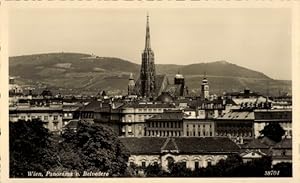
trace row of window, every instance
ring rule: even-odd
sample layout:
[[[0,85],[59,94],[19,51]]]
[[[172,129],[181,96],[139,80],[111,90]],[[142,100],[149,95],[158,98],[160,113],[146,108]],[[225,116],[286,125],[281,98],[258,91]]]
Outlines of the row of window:
[[[194,164],[194,168],[196,169],[200,168],[200,163],[199,161],[195,161]],[[187,162],[185,161],[183,161],[179,163],[184,167],[187,167]],[[141,163],[142,168],[146,168],[146,163],[147,162],[143,161]],[[207,166],[212,166],[212,163],[209,159],[207,162]],[[132,162],[130,162],[130,166],[133,167],[134,165],[134,163]],[[156,165],[159,163],[157,162],[152,163],[155,165]],[[169,162],[168,165],[171,163],[173,162]]]
[[[39,119],[44,121],[48,121],[49,120],[49,116],[32,116],[28,115],[28,118],[32,117],[30,118],[33,119]],[[58,120],[59,115],[58,117],[58,115],[53,115],[53,119],[54,121]],[[21,114],[20,119],[25,120],[26,120],[26,115],[22,115]],[[51,118],[51,115],[50,116]]]
[[[181,136],[181,132],[179,131],[166,131],[152,130],[154,131],[150,130],[152,131],[147,131],[147,136],[152,136],[167,137],[173,137],[177,136],[177,137]]]
[[[253,135],[251,131],[246,132],[248,131],[241,132],[239,131],[218,131],[217,133],[216,131],[216,136],[227,136],[229,135],[235,137],[252,137],[252,135]]]
[[[94,118],[94,113],[82,113],[81,116],[83,118]]]
[[[187,124],[186,127],[187,131],[186,129],[186,136],[213,136],[213,131],[212,124],[195,125],[196,124],[191,125]]]
[[[182,128],[182,123],[174,122],[152,122],[148,123],[149,126],[147,127],[154,128]]]
[[[141,112],[158,112],[159,111],[160,112],[164,110],[163,108],[142,108],[144,109],[139,108],[138,111]]]

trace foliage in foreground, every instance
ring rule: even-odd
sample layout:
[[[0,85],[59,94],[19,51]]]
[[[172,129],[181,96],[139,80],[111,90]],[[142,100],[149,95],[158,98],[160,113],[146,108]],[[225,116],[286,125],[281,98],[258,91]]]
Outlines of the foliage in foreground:
[[[47,171],[54,172],[78,172],[81,176],[84,171],[89,172],[107,172],[109,176],[120,176],[124,174],[126,169],[129,155],[125,148],[111,129],[99,124],[91,124],[79,123],[76,131],[67,130],[62,136],[55,139],[53,134],[49,133],[47,129],[43,127],[43,123],[37,119],[33,121],[21,121],[10,123],[10,177],[29,177],[28,172],[31,171],[40,172],[44,175],[46,175]]]

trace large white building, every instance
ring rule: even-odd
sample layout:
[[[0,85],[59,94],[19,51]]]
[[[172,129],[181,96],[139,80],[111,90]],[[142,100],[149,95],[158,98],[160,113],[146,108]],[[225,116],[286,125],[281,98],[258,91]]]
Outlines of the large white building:
[[[130,152],[129,165],[134,164],[138,166],[145,167],[151,164],[160,164],[163,169],[167,170],[170,163],[175,162],[179,162],[185,164],[186,168],[194,169],[202,167],[206,167],[210,165],[214,165],[222,159],[226,159],[230,155],[239,153],[240,147],[228,138],[218,137],[150,137],[143,137],[139,138],[129,137],[120,137],[121,141]]]

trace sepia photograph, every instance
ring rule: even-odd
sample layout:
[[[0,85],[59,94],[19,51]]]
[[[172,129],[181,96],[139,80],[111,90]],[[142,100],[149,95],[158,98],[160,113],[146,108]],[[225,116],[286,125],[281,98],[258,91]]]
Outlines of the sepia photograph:
[[[27,178],[137,178],[228,178],[293,177],[293,133],[292,52],[292,12],[290,8],[77,8],[9,8],[7,21],[8,39],[8,61],[9,77],[8,120],[9,165],[1,165],[2,168],[7,166],[10,179]]]

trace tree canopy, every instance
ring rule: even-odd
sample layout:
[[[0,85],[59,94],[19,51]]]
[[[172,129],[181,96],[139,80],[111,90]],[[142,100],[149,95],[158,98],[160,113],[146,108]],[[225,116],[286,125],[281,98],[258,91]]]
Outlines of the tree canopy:
[[[279,123],[269,123],[269,124],[265,126],[263,130],[260,131],[260,132],[262,135],[267,137],[276,142],[280,142],[282,139],[282,137],[285,133],[284,129],[281,127]]]
[[[53,167],[58,166],[58,161],[57,155],[55,152],[54,146],[51,140],[51,135],[46,128],[43,127],[43,122],[37,119],[32,121],[25,121],[11,122],[9,126],[9,137],[10,159],[10,177],[27,177],[29,171],[33,171],[45,173],[45,172]]]
[[[82,176],[84,172],[88,172],[97,173],[102,172],[109,176],[122,176],[126,171],[129,154],[126,149],[111,129],[104,125],[98,124],[78,123],[77,131],[67,130],[60,136],[55,136],[43,127],[43,122],[39,120],[35,120],[31,121],[26,121],[10,122],[10,177],[29,177],[28,172],[32,171],[36,172],[40,172],[45,176],[47,171],[54,172],[77,172],[78,174],[73,176]],[[93,177],[98,175],[93,174]]]
[[[75,131],[67,130],[62,136],[62,141],[59,145],[60,162],[64,168],[75,170],[79,171],[81,173],[84,171],[98,172],[100,171],[104,172],[108,172],[110,176],[120,176],[126,172],[127,165],[129,154],[126,149],[117,137],[112,130],[104,125],[98,124],[92,124],[81,122],[79,122],[76,132]]]

